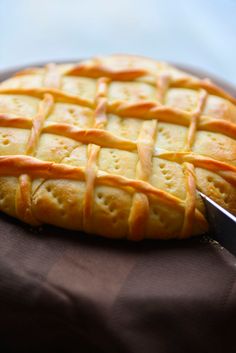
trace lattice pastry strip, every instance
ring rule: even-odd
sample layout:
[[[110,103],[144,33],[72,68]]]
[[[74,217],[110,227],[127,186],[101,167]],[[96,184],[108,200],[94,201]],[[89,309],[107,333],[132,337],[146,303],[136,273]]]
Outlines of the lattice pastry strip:
[[[19,177],[19,185],[16,196],[16,210],[18,217],[26,222],[36,225],[41,224],[34,216],[32,212],[31,197],[31,188],[32,188],[30,175],[25,174],[21,174]],[[39,110],[37,114],[33,119],[31,131],[29,139],[27,143],[26,151],[26,155],[34,155],[35,149],[37,148],[37,144],[43,127],[44,121],[49,114],[51,110],[54,103],[53,96],[46,94],[44,98],[39,105]]]
[[[16,196],[16,211],[19,217],[23,220],[32,224],[38,225],[40,223],[34,216],[32,212],[32,202],[31,197],[32,189],[32,185],[30,176],[26,174],[19,175],[19,185]],[[30,155],[34,156],[43,127],[45,119],[47,118],[52,109],[54,102],[54,97],[49,94],[45,94],[42,101],[39,104],[38,112],[34,118],[33,116],[31,130],[28,142],[26,148],[26,155]],[[60,88],[60,76],[58,72],[57,68],[55,64],[49,64],[46,66],[46,70],[44,78],[44,84],[49,87]]]
[[[151,175],[152,169],[152,159],[153,151],[155,140],[154,140],[157,130],[157,121],[155,120],[143,121],[137,143],[137,148],[139,160],[136,173],[138,179],[148,181]],[[139,240],[145,237],[146,224],[147,222],[150,210],[149,209],[149,201],[147,196],[137,192],[134,196],[129,218],[130,238],[135,240]],[[158,78],[157,83],[157,98],[159,102],[163,103],[168,86],[169,82],[169,76],[163,75]]]
[[[187,162],[183,163],[183,169],[186,180],[186,195],[187,193],[186,199],[185,214],[183,226],[181,234],[181,237],[188,237],[192,232],[192,227],[193,223],[196,204],[196,178],[194,169],[194,165]],[[197,129],[198,125],[198,121],[201,114],[202,113],[207,96],[207,92],[205,90],[201,90],[200,92],[198,104],[196,109],[192,116],[191,122],[189,127],[186,144],[185,151],[191,151],[191,148],[194,142]]]
[[[157,127],[157,120],[143,121],[138,140],[137,147],[139,159],[137,166],[136,176],[138,180],[148,181],[152,171],[152,155],[153,151],[154,139],[156,133]],[[131,208],[129,220],[130,234],[130,238],[134,240],[139,240],[145,237],[146,224],[149,214],[149,203],[148,198],[145,194],[139,193],[134,194],[133,203]]]
[[[19,177],[19,185],[15,194],[16,216],[28,223],[35,224],[47,222],[57,225],[58,220],[56,216],[57,203],[51,200],[51,195],[46,189],[47,181],[54,180],[51,185],[59,192],[60,179],[66,183],[63,192],[59,196],[64,215],[63,226],[71,228],[69,215],[77,209],[82,222],[78,229],[93,233],[98,228],[99,234],[114,237],[126,237],[135,240],[145,237],[160,238],[185,237],[203,232],[207,229],[203,206],[195,194],[199,188],[216,200],[231,211],[236,213],[236,143],[236,99],[208,80],[200,80],[164,63],[159,63],[149,59],[129,56],[112,56],[105,58],[96,58],[77,64],[58,65],[50,64],[43,68],[34,68],[28,69],[0,85],[0,185],[12,185],[11,177]],[[94,118],[93,124],[84,122],[81,128],[59,115],[73,110],[77,106],[93,114]],[[183,175],[178,174],[178,178],[183,178],[185,187],[185,196],[177,190],[177,184],[170,177],[167,170],[162,170],[163,181],[159,189],[151,180],[157,180],[160,172],[157,166],[164,163],[179,174],[181,169],[174,167],[181,164]],[[112,168],[101,170],[99,161],[102,149],[113,152],[117,150],[125,162],[111,172]],[[116,207],[111,216],[108,212],[109,208],[98,203],[96,189],[101,186],[106,200],[111,200]],[[58,141],[59,145],[44,146],[45,151],[49,150],[51,158],[49,162],[44,151],[43,161],[37,158],[39,149],[47,141]],[[66,146],[67,141],[73,147],[59,163],[56,155],[58,146]],[[83,189],[83,201],[80,207],[76,209],[77,192],[72,193],[72,180],[74,189],[78,184],[78,193]],[[87,146],[84,157],[77,154],[78,160],[74,156],[73,165],[69,164],[71,151],[82,151],[82,146]],[[110,223],[109,233],[105,228],[103,213],[107,218],[115,216],[116,221]],[[25,145],[25,155],[16,154],[17,149],[22,150],[24,137],[28,135]],[[127,134],[125,121],[133,124],[135,130]],[[32,184],[38,178],[43,181],[33,191]],[[96,219],[96,227],[92,224],[97,211],[101,216],[101,221]],[[37,102],[38,110],[35,115],[30,113]],[[185,134],[185,142],[175,144]],[[136,159],[137,164],[132,173],[130,169]],[[2,195],[5,191],[4,187],[0,192],[0,208]],[[123,169],[126,162],[129,174]],[[115,120],[118,127],[111,129]],[[123,211],[129,207],[129,216]],[[64,106],[63,110],[57,109],[57,105]],[[54,118],[50,119],[53,110]],[[154,159],[160,162],[153,163]]]
[[[171,108],[161,105],[157,102],[144,102],[132,104],[118,102],[112,103],[107,103],[107,113],[115,114],[126,117],[131,116],[139,119],[143,119],[147,120],[152,119],[156,119],[159,121],[166,122],[178,125],[188,126],[191,121],[192,114],[186,111],[182,111],[176,108]],[[76,104],[87,107],[93,108],[93,105],[81,98],[55,89],[43,88],[34,89],[14,88],[0,88],[0,94],[22,94],[34,97],[43,98],[44,94],[48,93],[54,96],[54,99],[58,102]],[[227,120],[213,119],[203,115],[200,117],[198,126],[200,130],[210,131],[224,134],[234,139],[236,135],[236,126],[234,120],[236,123],[236,106],[235,111],[227,113]],[[23,127],[29,123],[26,116],[11,117],[10,115],[0,113],[1,118],[0,122],[0,126],[6,126],[12,123],[17,127]]]
[[[88,160],[87,165],[85,170],[86,178],[86,187],[84,203],[83,214],[83,225],[85,230],[89,232],[90,230],[91,215],[93,210],[94,188],[94,184],[96,179],[97,167],[96,163],[100,150],[100,145],[90,144],[88,146]],[[94,114],[94,121],[93,128],[98,129],[104,129],[107,119],[106,114],[107,98],[108,84],[109,80],[106,78],[100,78],[97,83],[96,106]]]

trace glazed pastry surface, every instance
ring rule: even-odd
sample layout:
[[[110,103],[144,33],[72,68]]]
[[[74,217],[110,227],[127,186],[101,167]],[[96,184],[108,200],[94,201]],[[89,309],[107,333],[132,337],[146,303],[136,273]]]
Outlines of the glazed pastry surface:
[[[200,79],[164,63],[141,57],[122,55],[114,55],[107,57],[100,57],[73,64],[56,65],[51,63],[42,68],[30,68],[20,72],[0,84],[0,211],[4,212],[34,226],[50,224],[65,228],[113,238],[127,238],[131,240],[140,240],[144,238],[168,239],[173,238],[185,238],[206,232],[208,228],[204,206],[197,191],[200,190],[232,213],[236,215],[236,99],[207,79]]]

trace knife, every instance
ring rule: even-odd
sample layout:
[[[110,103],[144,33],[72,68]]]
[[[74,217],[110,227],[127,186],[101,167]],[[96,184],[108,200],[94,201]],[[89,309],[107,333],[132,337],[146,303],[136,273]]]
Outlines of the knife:
[[[203,193],[199,192],[204,202],[206,208],[207,216],[208,221],[210,226],[210,236],[219,243],[231,253],[236,256],[236,217],[223,208]]]

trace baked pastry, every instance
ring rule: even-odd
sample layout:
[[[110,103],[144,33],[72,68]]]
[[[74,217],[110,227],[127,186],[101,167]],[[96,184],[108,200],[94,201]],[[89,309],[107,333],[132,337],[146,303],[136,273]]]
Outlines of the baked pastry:
[[[0,210],[25,222],[36,226],[44,223],[114,238],[127,238],[135,241],[144,238],[184,238],[207,231],[208,226],[205,216],[205,208],[196,190],[202,191],[231,212],[236,214],[236,99],[206,79],[202,80],[176,69],[168,64],[140,57],[120,55],[96,58],[78,63],[61,65],[49,64],[42,68],[29,68],[0,84]]]

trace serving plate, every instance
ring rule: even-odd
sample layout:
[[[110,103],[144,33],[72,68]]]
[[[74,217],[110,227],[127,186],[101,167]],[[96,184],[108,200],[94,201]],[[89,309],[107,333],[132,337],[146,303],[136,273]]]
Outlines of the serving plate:
[[[115,352],[142,353],[148,346],[148,352],[220,352],[220,347],[224,347],[224,351],[230,352],[235,340],[236,314],[236,258],[208,238],[199,237],[178,241],[156,241],[146,240],[139,243],[133,243],[123,240],[104,239],[77,232],[46,226],[35,229],[16,220],[0,213],[0,343],[6,352],[69,352]],[[207,76],[236,97],[236,88],[222,80],[199,70],[189,68],[183,65],[176,65],[181,69],[201,77]],[[23,67],[19,67],[0,72],[0,81],[5,79]]]

